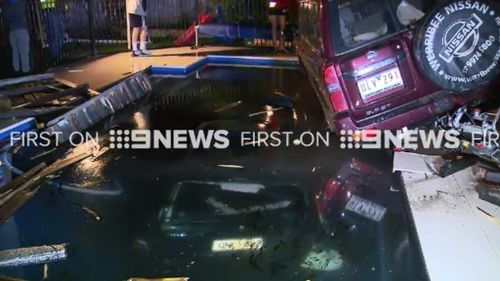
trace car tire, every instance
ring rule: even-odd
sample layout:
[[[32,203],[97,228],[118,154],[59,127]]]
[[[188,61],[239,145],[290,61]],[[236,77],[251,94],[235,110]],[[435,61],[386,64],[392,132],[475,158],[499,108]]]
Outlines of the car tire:
[[[420,68],[430,80],[442,88],[456,92],[465,92],[486,86],[496,78],[500,72],[499,62],[500,54],[500,19],[499,2],[490,0],[474,0],[459,1],[448,1],[429,12],[419,29],[415,42],[415,54]]]

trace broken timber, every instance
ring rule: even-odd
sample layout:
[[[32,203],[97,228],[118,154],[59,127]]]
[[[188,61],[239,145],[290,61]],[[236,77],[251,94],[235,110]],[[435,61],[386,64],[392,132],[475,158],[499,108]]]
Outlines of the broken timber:
[[[60,134],[58,140],[63,143],[68,139],[71,133],[77,131],[82,131],[88,128],[138,99],[151,92],[151,83],[148,75],[145,71],[141,71],[132,75],[121,82],[106,90],[96,97],[53,120],[47,123],[47,132],[55,134]]]
[[[56,161],[47,167],[44,163],[37,166],[31,170],[25,173],[25,177],[21,176],[22,178],[16,181],[17,178],[7,184],[5,188],[9,187],[0,197],[0,224],[9,218],[12,214],[35,194],[43,183],[44,183],[48,180],[47,176],[58,172],[68,166],[78,162],[93,155],[92,152],[87,152]]]

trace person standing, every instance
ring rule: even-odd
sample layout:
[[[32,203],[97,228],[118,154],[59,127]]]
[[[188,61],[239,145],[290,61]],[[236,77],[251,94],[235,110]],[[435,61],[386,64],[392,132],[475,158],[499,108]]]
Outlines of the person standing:
[[[152,54],[147,50],[148,29],[146,24],[147,8],[147,0],[127,0],[126,5],[127,11],[129,18],[130,26],[132,29],[132,57],[143,56],[148,56]]]
[[[12,64],[15,72],[29,73],[31,69],[30,60],[30,38],[28,30],[28,25],[26,4],[26,0],[7,0],[0,2],[1,6],[2,15],[6,22],[9,33],[9,40],[12,51]]]
[[[286,25],[286,17],[288,12],[289,6],[289,0],[268,0],[268,16],[271,23],[272,28],[273,46],[275,51],[285,51],[284,44],[284,32]],[[278,35],[279,37],[279,47],[278,44]],[[279,25],[279,30],[277,29]]]

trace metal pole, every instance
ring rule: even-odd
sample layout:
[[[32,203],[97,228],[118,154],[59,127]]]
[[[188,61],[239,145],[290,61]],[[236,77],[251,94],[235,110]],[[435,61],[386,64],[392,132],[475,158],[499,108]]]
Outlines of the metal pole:
[[[127,40],[127,46],[128,50],[131,50],[132,46],[131,41],[131,32],[130,23],[130,19],[129,15],[127,11],[127,7],[126,6],[128,1],[125,1],[125,10],[126,22]]]
[[[199,48],[199,25],[196,25],[195,28],[195,48]]]

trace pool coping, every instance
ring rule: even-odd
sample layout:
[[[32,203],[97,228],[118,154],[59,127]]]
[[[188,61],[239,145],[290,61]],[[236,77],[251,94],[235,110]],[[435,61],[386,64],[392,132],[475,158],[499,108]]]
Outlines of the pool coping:
[[[193,63],[186,66],[158,66],[152,65],[148,68],[151,75],[167,75],[182,76],[187,75],[197,70],[206,65],[216,65],[239,66],[272,67],[270,68],[277,67],[298,68],[299,64],[298,59],[281,59],[265,57],[235,56],[217,55],[208,55],[203,58]]]
[[[0,141],[3,141],[8,139],[12,137],[12,135],[16,133],[20,134],[24,132],[31,131],[31,130],[36,128],[37,127],[37,123],[35,118],[33,117],[28,117],[30,118],[21,119],[23,120],[14,123],[6,127],[0,129]]]

